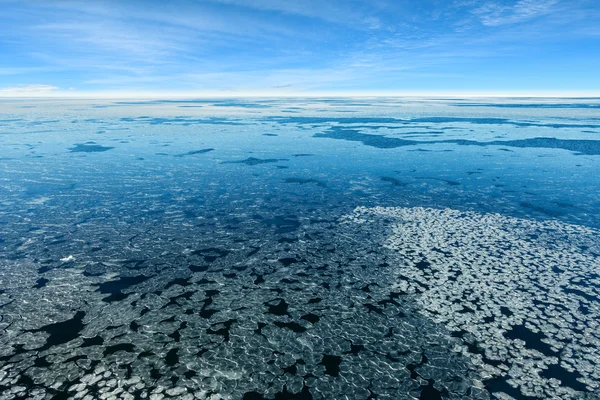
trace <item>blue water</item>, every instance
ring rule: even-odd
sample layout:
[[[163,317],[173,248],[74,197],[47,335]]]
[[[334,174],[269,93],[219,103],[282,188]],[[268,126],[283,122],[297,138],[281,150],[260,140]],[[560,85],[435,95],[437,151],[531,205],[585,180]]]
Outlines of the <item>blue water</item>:
[[[597,353],[600,341],[594,321],[599,310],[600,244],[595,231],[600,228],[600,100],[596,99],[357,99],[262,99],[118,101],[106,100],[1,100],[0,107],[0,394],[4,398],[98,398],[102,395],[131,398],[293,399],[590,398],[600,389]],[[350,214],[363,219],[355,207],[392,207],[353,224],[344,222]],[[527,312],[500,290],[504,285],[521,291]],[[514,287],[508,284],[496,264],[515,269]],[[490,289],[472,289],[471,275],[490,282]],[[459,292],[454,303],[444,300]]]

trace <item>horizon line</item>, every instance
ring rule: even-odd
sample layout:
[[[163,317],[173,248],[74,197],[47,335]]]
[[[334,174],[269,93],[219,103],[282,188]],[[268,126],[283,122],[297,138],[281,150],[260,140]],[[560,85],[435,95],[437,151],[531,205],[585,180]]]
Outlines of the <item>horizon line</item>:
[[[556,98],[566,98],[589,99],[600,98],[600,92],[555,91],[531,92],[431,92],[424,91],[420,92],[303,92],[290,93],[258,92],[207,92],[201,93],[179,92],[85,92],[75,93],[71,92],[49,93],[3,93],[0,89],[0,100],[23,100],[27,99],[36,100],[45,100],[60,99],[64,100],[145,99],[151,100],[160,99],[211,99],[234,98],[322,98],[326,97],[343,98],[418,98],[426,99],[437,98],[449,99],[454,97],[469,98],[543,98],[549,99]]]

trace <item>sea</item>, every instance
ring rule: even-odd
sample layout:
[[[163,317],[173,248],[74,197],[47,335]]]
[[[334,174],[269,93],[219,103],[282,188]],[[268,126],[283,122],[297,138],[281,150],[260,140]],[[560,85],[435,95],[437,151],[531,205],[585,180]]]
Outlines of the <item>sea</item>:
[[[395,400],[400,399],[600,399],[600,98],[304,98],[124,99],[0,99],[0,400],[19,399]]]

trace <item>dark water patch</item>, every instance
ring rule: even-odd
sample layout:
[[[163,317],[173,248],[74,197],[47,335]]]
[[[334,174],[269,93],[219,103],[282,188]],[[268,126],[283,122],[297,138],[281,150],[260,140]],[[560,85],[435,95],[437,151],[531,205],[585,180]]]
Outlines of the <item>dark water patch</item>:
[[[444,388],[443,390],[445,395],[442,398],[442,392],[438,390],[433,386],[435,380],[429,379],[427,385],[420,387],[421,391],[419,396],[419,400],[442,400],[443,398],[447,398],[447,390]]]
[[[259,274],[252,274],[256,276],[256,277],[253,283],[256,285],[258,285],[265,282],[264,277],[263,275]]]
[[[309,387],[303,384],[302,390],[298,393],[289,392],[286,385],[283,386],[283,390],[274,394],[274,400],[313,400],[313,397],[309,389]],[[257,391],[253,391],[244,393],[242,400],[266,400],[272,397],[265,397]]]
[[[297,368],[296,364],[294,364],[292,365],[287,367],[283,367],[282,370],[285,371],[283,372],[291,375],[295,375],[297,372]]]
[[[562,384],[571,388],[577,391],[587,392],[588,391],[585,384],[581,383],[578,379],[583,377],[579,372],[575,370],[571,372],[566,369],[558,364],[551,364],[539,374],[546,379],[554,378],[560,380]]]
[[[524,341],[527,348],[536,350],[547,356],[556,356],[556,351],[552,350],[551,346],[541,341],[547,337],[541,332],[534,332],[528,328],[524,325],[517,325],[512,327],[509,331],[505,332],[504,335],[507,339],[511,339],[513,340],[518,339]]]
[[[357,130],[338,127],[332,127],[324,133],[317,133],[313,135],[313,137],[320,138],[326,138],[350,141],[362,142],[365,145],[378,148],[387,149],[418,145],[420,142],[416,141],[385,137],[380,135],[366,134],[362,133]]]
[[[284,299],[278,299],[279,301],[275,304],[271,304],[275,301],[273,300],[265,303],[265,304],[268,308],[267,312],[274,315],[281,316],[289,315],[288,312],[289,305],[287,303]]]
[[[135,351],[135,347],[133,344],[129,343],[122,343],[118,344],[109,346],[106,347],[103,353],[105,357],[116,353],[120,351],[126,351],[124,352],[134,353]]]
[[[72,393],[66,391],[62,391],[54,389],[48,392],[52,395],[52,396],[51,400],[68,400],[72,398]]]
[[[551,109],[562,108],[575,109],[579,108],[584,109],[595,109],[600,108],[600,104],[586,103],[450,103],[450,105],[458,107],[482,107],[505,108],[536,108]]]
[[[565,215],[565,212],[562,210],[557,210],[535,205],[529,202],[520,202],[519,204],[521,207],[553,217],[559,217]]]
[[[97,290],[104,294],[111,294],[103,299],[103,301],[109,302],[121,300],[129,296],[125,294],[122,291],[148,280],[151,276],[139,275],[137,276],[123,276],[116,280],[104,282],[99,284],[95,284],[98,288]]]
[[[542,137],[528,139],[495,141],[485,142],[480,142],[469,140],[450,140],[430,143],[452,143],[460,145],[491,146],[504,146],[520,148],[533,148],[556,149],[560,149],[572,151],[577,155],[600,155],[600,140],[578,140],[562,139]]]
[[[319,125],[335,123],[340,125],[355,124],[382,124],[409,125],[417,123],[428,124],[441,124],[464,123],[480,125],[510,125],[520,127],[540,127],[563,128],[578,128],[583,129],[587,128],[591,129],[600,128],[600,125],[594,124],[579,124],[557,123],[551,123],[524,121],[514,121],[506,118],[456,117],[424,117],[408,119],[403,119],[384,117],[367,117],[361,118],[333,117],[316,117],[288,116],[282,117],[277,116],[265,118],[267,120],[283,124]]]
[[[286,267],[293,264],[300,262],[301,260],[291,257],[285,257],[287,258],[282,258],[278,260],[278,261]]]
[[[446,133],[442,130],[438,131],[432,130],[427,130],[429,131],[417,132],[419,131],[401,132],[401,135],[406,137],[411,136],[409,137],[429,136],[438,136],[443,135]]]
[[[187,379],[191,379],[196,376],[198,376],[198,374],[197,372],[192,370],[189,370],[184,373],[184,377]]]
[[[301,225],[296,216],[276,216],[273,218],[261,220],[264,224],[270,227],[276,227],[276,233],[281,234],[289,233],[294,231],[298,229]]]
[[[179,362],[179,358],[178,353],[179,349],[177,348],[173,348],[166,354],[165,359],[165,364],[168,366],[174,366],[178,364]]]
[[[120,122],[125,122],[142,123],[150,125],[177,125],[181,126],[202,125],[228,125],[235,126],[246,125],[246,123],[231,119],[218,117],[214,117],[205,119],[201,119],[185,117],[174,117],[170,118],[158,117],[140,116],[138,117],[126,117],[120,118]]]
[[[33,288],[39,289],[46,286],[46,284],[50,281],[47,279],[42,277],[37,280],[36,285],[33,286]]]
[[[25,122],[25,120],[21,118],[15,118],[11,119],[0,119],[0,123],[8,123],[21,122]]]
[[[361,123],[365,124],[378,123],[378,124],[385,123],[393,123],[404,122],[404,121],[396,118],[376,117],[364,117],[360,118],[342,117],[320,117],[298,116],[275,116],[264,118],[266,120],[282,124],[292,124],[313,125],[317,125],[333,123],[344,124],[350,124]]]
[[[519,389],[512,386],[508,383],[509,376],[505,376],[503,377],[497,377],[483,381],[486,390],[491,393],[504,393],[510,396],[515,399],[524,400],[540,400],[538,397],[524,396]]]
[[[44,346],[39,349],[39,351],[43,351],[51,347],[69,342],[77,338],[84,327],[83,320],[86,314],[84,311],[78,311],[72,318],[65,321],[49,324],[37,329],[29,331],[35,333],[40,332],[44,332],[49,335]]]
[[[221,107],[237,107],[242,108],[257,109],[261,109],[272,108],[272,106],[271,105],[256,103],[251,103],[231,102],[217,102],[212,104],[214,105],[212,106]]]
[[[264,136],[273,137],[280,136],[277,134],[269,133],[265,133],[261,135]]]
[[[284,181],[286,183],[295,183],[303,185],[304,184],[313,183],[321,187],[327,187],[327,185],[322,181],[316,179],[308,178],[295,178],[291,177],[293,178],[285,178]]]
[[[519,127],[537,127],[566,128],[595,128],[600,127],[600,125],[578,124],[552,123],[547,123],[524,121],[515,121],[504,118],[487,118],[451,117],[426,117],[424,118],[415,118],[407,121],[409,122],[426,123],[440,123],[444,124],[457,123],[466,123],[484,125],[511,125]]]
[[[266,398],[259,393],[255,391],[251,392],[246,392],[243,397],[242,400],[266,400]]]
[[[227,250],[212,247],[210,248],[201,249],[192,251],[191,254],[196,255],[202,256],[206,262],[211,263],[215,261],[220,258],[226,257],[230,252]],[[199,272],[198,270],[193,272]]]
[[[368,303],[364,303],[363,306],[367,309],[370,314],[372,312],[383,315],[383,309],[372,304]]]
[[[203,149],[192,151],[190,151],[186,153],[174,155],[174,157],[182,157],[191,155],[204,154],[215,150],[212,148],[205,148],[207,149]]]
[[[148,105],[169,104],[202,103],[211,103],[206,100],[170,100],[165,99],[161,100],[156,100],[134,101],[117,101],[112,104],[119,105]]]
[[[440,178],[430,177],[423,177],[421,178],[416,178],[419,179],[435,180],[438,181],[443,182],[450,186],[459,186],[460,184],[460,182],[444,179]]]
[[[189,265],[188,268],[193,272],[206,272],[210,267],[211,266],[205,265]]]
[[[137,358],[140,359],[142,359],[147,357],[151,357],[155,355],[155,353],[151,351],[142,351],[142,352],[138,354]]]
[[[34,366],[41,368],[47,368],[53,365],[52,364],[52,363],[47,361],[47,356],[43,356],[45,357],[39,357],[35,359]]]
[[[302,153],[298,154],[294,154],[291,156],[298,157],[305,157],[314,156],[314,154]]]
[[[322,361],[318,364],[325,366],[325,374],[336,377],[338,377],[340,372],[340,365],[343,359],[339,356],[325,354],[327,355],[323,355]]]
[[[81,347],[99,346],[104,343],[104,339],[100,336],[94,336],[96,337],[88,338],[84,338]]]
[[[166,308],[172,305],[177,306],[181,306],[178,301],[179,299],[183,299],[189,301],[190,301],[191,297],[197,292],[193,290],[190,290],[178,295],[171,297],[169,297],[169,302],[165,304],[162,308]]]
[[[277,327],[282,328],[288,329],[296,333],[303,333],[307,331],[307,328],[306,328],[299,324],[295,322],[285,322],[275,321],[274,323]]]
[[[318,315],[311,313],[304,315],[300,318],[312,323],[310,324],[315,324],[320,321],[320,317]]]
[[[402,182],[397,179],[392,177],[382,176],[380,178],[381,181],[391,183],[391,186],[398,187],[402,187],[407,185],[407,184]]]
[[[501,314],[507,317],[510,317],[515,314],[507,307],[503,306],[501,306],[500,309]]]
[[[315,218],[311,218],[309,221],[310,224],[320,224],[324,223],[328,224],[335,223],[338,221],[335,219],[329,219]]]
[[[564,208],[575,208],[575,207],[572,203],[566,202],[557,201],[553,201],[551,202],[559,207]]]
[[[354,342],[350,340],[346,339],[345,339],[350,345],[350,350],[344,353],[345,354],[349,354],[358,355],[361,351],[365,351],[365,346],[360,344],[354,344]]]
[[[155,367],[153,367],[150,371],[150,375],[151,379],[156,380],[156,381],[162,378],[163,375],[161,374],[160,370]]]
[[[205,319],[209,319],[215,314],[219,312],[219,310],[206,308],[203,307],[200,311],[199,314],[199,316]]]
[[[192,283],[189,282],[190,278],[176,278],[172,280],[165,286],[165,290],[175,285],[178,285],[183,287],[190,286]]]
[[[326,138],[350,141],[356,141],[368,146],[386,149],[420,145],[443,144],[454,144],[464,146],[479,146],[483,147],[492,146],[503,146],[521,148],[530,148],[561,149],[571,151],[578,155],[600,155],[600,140],[578,140],[562,139],[542,137],[516,140],[503,140],[484,142],[480,142],[472,140],[458,139],[435,141],[423,141],[407,140],[371,134],[365,134],[356,130],[337,127],[332,127],[324,133],[318,133],[313,135],[313,137],[320,138]]]
[[[133,259],[126,259],[119,262],[129,270],[139,270],[145,268],[145,263],[148,261],[145,259],[137,259],[131,258]]]
[[[218,335],[223,337],[223,341],[225,342],[229,342],[230,338],[230,332],[229,332],[233,323],[234,323],[238,321],[234,319],[230,319],[230,320],[212,325],[220,328],[216,329],[212,327],[207,329],[206,332],[211,335]]]
[[[115,148],[113,147],[105,146],[94,144],[75,144],[74,147],[70,148],[69,151],[72,152],[84,152],[89,153],[100,152],[104,152]]]
[[[283,237],[278,239],[278,243],[286,243],[290,244],[292,243],[296,243],[300,240],[297,238],[291,238]]]
[[[421,354],[421,360],[417,363],[411,363],[406,366],[406,368],[410,373],[410,378],[414,380],[417,380],[420,376],[419,372],[416,370],[420,367],[428,363],[429,362],[428,358],[423,351]],[[390,328],[390,332],[391,330],[393,328]]]
[[[249,157],[249,158],[243,160],[237,161],[227,161],[222,163],[225,164],[244,164],[249,166],[253,166],[262,164],[271,163],[276,163],[280,161],[289,161],[286,159],[261,159],[253,157]]]
[[[256,254],[260,251],[261,247],[252,247],[252,250],[246,254],[246,257],[250,257]]]
[[[571,288],[565,288],[563,291],[566,293],[575,295],[585,299],[590,302],[600,302],[600,299],[595,296],[590,295],[580,290]]]
[[[265,323],[260,322],[258,323],[257,324],[257,329],[254,330],[255,335],[256,334],[264,337],[264,333],[263,335],[262,330],[263,329],[268,325]]]

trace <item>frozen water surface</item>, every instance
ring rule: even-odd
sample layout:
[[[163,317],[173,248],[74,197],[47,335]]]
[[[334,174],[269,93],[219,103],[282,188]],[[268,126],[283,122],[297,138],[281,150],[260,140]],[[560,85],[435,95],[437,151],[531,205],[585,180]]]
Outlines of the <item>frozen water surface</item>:
[[[0,399],[7,399],[471,399],[595,399],[600,388],[600,193],[600,99],[496,99],[264,99],[116,101],[30,100],[0,101]]]

